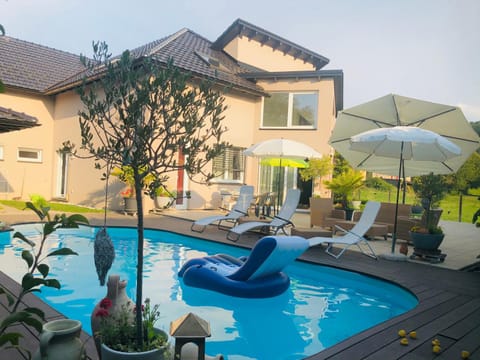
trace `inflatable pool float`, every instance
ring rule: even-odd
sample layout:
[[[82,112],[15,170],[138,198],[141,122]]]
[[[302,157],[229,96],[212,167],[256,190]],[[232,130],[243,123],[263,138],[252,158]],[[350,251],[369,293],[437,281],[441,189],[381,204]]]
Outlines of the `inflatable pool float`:
[[[259,240],[248,257],[236,258],[226,254],[221,254],[188,260],[182,267],[177,275],[182,278],[185,285],[206,289],[237,297],[252,298],[264,298],[276,296],[287,290],[290,284],[290,279],[282,270],[304,252],[309,247],[309,243],[306,239],[296,236],[266,236]]]

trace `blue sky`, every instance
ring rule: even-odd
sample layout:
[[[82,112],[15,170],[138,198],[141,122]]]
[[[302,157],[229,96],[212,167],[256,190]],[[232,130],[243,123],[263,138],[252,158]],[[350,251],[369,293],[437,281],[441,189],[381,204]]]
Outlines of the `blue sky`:
[[[169,1],[147,0],[0,0],[0,23],[4,25],[7,35],[73,53],[91,55],[92,40],[105,40],[115,55],[128,48],[133,48],[163,37],[186,27],[213,41],[234,21],[239,18],[254,24],[329,58],[330,62],[324,69],[342,69],[344,73],[344,109],[392,93],[461,107],[469,121],[480,121],[480,1],[474,0],[274,0],[244,0],[240,1],[220,0],[183,0]]]

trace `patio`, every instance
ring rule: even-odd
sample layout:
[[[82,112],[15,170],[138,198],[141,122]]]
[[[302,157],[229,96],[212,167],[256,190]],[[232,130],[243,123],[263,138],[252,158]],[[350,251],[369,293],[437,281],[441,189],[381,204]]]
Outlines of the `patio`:
[[[377,261],[369,259],[354,251],[347,252],[340,260],[336,260],[325,254],[321,247],[312,248],[302,255],[301,260],[341,268],[383,278],[397,283],[413,291],[419,299],[419,305],[407,313],[376,326],[354,336],[309,358],[316,359],[427,359],[433,358],[431,341],[437,337],[442,343],[442,353],[435,358],[442,359],[459,359],[461,350],[468,350],[471,354],[470,359],[480,359],[480,277],[478,273],[458,271],[456,270],[477,261],[476,255],[480,253],[478,242],[478,230],[470,224],[442,222],[447,235],[441,247],[443,252],[448,253],[444,263],[433,265],[421,262],[394,262],[381,259]],[[251,248],[258,238],[257,234],[247,234],[235,245],[225,239],[225,232],[210,226],[201,235],[190,231],[191,219],[214,214],[214,211],[183,211],[169,210],[160,215],[146,215],[145,227],[163,229],[242,247]],[[29,213],[12,211],[12,213],[0,212],[3,221],[10,223],[31,221],[36,219]],[[135,226],[136,218],[112,213],[108,220],[108,225]],[[401,345],[397,333],[399,329],[416,330],[419,338],[411,341],[408,346]],[[296,213],[293,220],[298,227],[309,227],[309,213]],[[391,241],[375,240],[371,242],[377,253],[390,251]],[[89,215],[92,225],[103,223],[102,214]],[[27,331],[30,349],[35,349],[37,345],[32,334]],[[2,276],[0,280],[2,284],[12,286],[11,281]],[[49,308],[49,318],[61,316]],[[89,346],[89,355],[92,360],[98,358]],[[32,296],[29,300],[36,304],[39,300]],[[9,358],[17,359],[12,352],[8,352]]]

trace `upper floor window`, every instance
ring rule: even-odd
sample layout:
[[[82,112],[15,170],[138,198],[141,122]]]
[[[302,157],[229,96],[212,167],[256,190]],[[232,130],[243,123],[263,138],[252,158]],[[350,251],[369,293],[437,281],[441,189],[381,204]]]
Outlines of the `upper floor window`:
[[[18,148],[17,153],[17,159],[18,161],[31,162],[41,162],[42,160],[42,150],[25,148]]]
[[[230,147],[225,149],[225,152],[213,159],[213,173],[216,177],[212,181],[226,181],[243,182],[244,178],[244,173],[245,155],[243,154],[244,148],[238,147]]]
[[[271,97],[265,97],[264,100],[262,127],[267,128],[315,128],[317,115],[318,103],[318,93],[314,92],[276,92],[271,94]]]

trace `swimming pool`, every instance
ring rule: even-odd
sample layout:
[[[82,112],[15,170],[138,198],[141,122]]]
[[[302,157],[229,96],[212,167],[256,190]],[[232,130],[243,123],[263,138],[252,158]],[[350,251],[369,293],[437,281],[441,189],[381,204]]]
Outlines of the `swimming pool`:
[[[145,230],[144,297],[150,297],[153,303],[160,304],[161,318],[157,326],[168,332],[170,322],[189,312],[193,312],[211,323],[212,337],[207,339],[207,353],[211,355],[222,353],[230,360],[261,359],[300,359],[318,352],[370,327],[407,311],[416,306],[417,300],[411,293],[393,284],[358,274],[327,267],[297,262],[286,269],[291,279],[291,287],[283,295],[267,299],[254,299],[236,298],[201,289],[184,286],[176,273],[187,259],[218,253],[227,253],[234,256],[248,255],[248,251],[231,246],[206,241],[173,233],[154,230]],[[90,315],[94,306],[106,293],[106,288],[99,286],[93,260],[93,250],[94,228],[83,227],[80,231],[62,231],[48,240],[48,248],[70,247],[80,255],[50,259],[51,276],[58,278],[62,285],[62,290],[44,288],[39,296],[66,316],[82,321],[84,330],[90,332]],[[128,293],[131,298],[135,297],[136,228],[110,228],[108,232],[115,243],[116,259],[110,273],[116,273],[128,281]],[[19,281],[25,272],[24,263],[19,257],[25,244],[15,239],[0,244],[0,269]],[[37,233],[38,225],[21,225],[14,228],[27,235]]]

